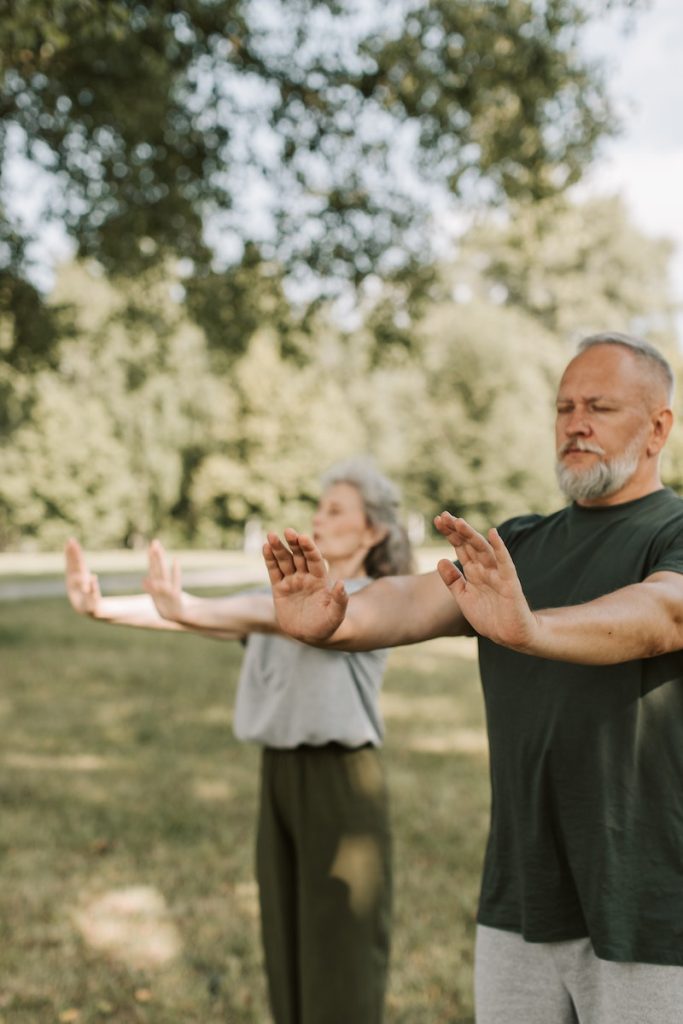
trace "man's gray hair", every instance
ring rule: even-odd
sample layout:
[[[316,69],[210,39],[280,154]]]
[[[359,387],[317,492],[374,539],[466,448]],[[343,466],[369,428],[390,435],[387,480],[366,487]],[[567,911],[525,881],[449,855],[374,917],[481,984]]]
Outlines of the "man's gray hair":
[[[324,489],[336,484],[346,483],[355,487],[360,494],[368,522],[372,525],[386,528],[385,538],[369,551],[365,561],[365,570],[368,576],[375,577],[407,574],[413,571],[413,555],[410,542],[399,517],[400,492],[396,486],[378,470],[370,457],[357,457],[334,464],[324,473],[321,482]]]
[[[579,353],[596,346],[609,344],[621,346],[631,351],[638,357],[646,361],[649,367],[658,377],[665,386],[669,402],[673,400],[675,380],[671,365],[659,350],[644,340],[621,332],[603,332],[584,337],[577,347]]]

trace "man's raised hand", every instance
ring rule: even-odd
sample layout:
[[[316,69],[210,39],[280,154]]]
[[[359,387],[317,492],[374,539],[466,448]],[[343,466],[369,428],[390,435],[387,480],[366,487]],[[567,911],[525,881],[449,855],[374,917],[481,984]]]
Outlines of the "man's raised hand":
[[[298,639],[313,644],[329,639],[344,620],[348,598],[342,581],[331,581],[323,558],[312,539],[291,529],[285,529],[286,545],[275,533],[269,533],[263,552],[271,583],[276,613],[281,630]]]
[[[538,621],[528,606],[514,564],[504,543],[495,529],[490,529],[487,539],[473,529],[465,520],[444,512],[434,519],[436,528],[455,548],[463,573],[447,559],[441,560],[437,566],[440,576],[456,600],[462,612],[476,632],[502,645],[522,651],[531,649],[539,626]]]

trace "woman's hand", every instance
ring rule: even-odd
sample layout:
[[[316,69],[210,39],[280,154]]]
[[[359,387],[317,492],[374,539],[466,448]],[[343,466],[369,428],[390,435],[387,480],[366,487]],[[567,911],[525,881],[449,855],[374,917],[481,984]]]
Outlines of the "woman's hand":
[[[98,619],[102,613],[102,600],[97,576],[89,571],[80,545],[75,538],[70,538],[65,546],[66,575],[65,579],[67,595],[73,609],[79,614]]]
[[[143,588],[150,595],[159,614],[165,619],[178,622],[182,621],[184,609],[180,567],[178,561],[174,557],[170,570],[165,550],[160,541],[155,539],[151,543],[148,550],[148,575],[143,581]]]

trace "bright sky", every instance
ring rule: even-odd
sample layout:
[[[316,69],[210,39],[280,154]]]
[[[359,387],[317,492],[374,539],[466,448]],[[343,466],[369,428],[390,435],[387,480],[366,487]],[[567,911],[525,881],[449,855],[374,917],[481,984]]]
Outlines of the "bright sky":
[[[667,236],[676,242],[677,249],[672,269],[674,294],[683,305],[683,69],[683,3],[679,0],[652,0],[649,10],[638,14],[635,20],[636,29],[628,35],[622,35],[623,15],[606,20],[603,26],[592,30],[588,41],[591,52],[608,60],[609,86],[623,119],[624,129],[620,138],[604,145],[602,153],[587,181],[588,189],[622,193],[636,223],[649,234]],[[683,319],[679,317],[679,341],[683,348]]]

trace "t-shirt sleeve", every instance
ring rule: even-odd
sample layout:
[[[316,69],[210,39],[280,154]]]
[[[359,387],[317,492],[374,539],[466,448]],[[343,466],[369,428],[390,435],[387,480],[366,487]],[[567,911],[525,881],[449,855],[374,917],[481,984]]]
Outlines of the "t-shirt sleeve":
[[[675,521],[663,528],[654,540],[648,561],[647,572],[648,576],[658,572],[669,571],[683,574],[683,522],[677,517]]]
[[[536,513],[512,518],[505,521],[496,528],[503,541],[508,549],[514,544],[514,540],[525,532],[536,523],[544,518]],[[459,560],[454,559],[453,563],[462,573],[462,566]]]

